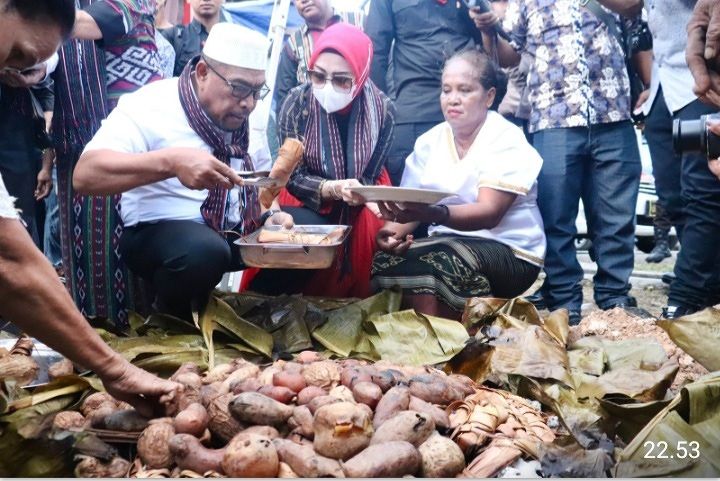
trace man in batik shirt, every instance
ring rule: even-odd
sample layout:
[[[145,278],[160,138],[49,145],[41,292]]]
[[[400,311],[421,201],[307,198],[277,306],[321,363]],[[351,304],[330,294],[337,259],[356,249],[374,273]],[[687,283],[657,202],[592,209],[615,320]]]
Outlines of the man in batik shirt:
[[[575,0],[511,0],[502,26],[510,35],[510,42],[495,37],[495,22],[490,13],[475,19],[477,25],[483,29],[485,45],[495,44],[500,62],[505,66],[517,65],[523,52],[533,57],[527,85],[531,107],[529,130],[533,135],[533,145],[545,160],[537,183],[539,190],[538,204],[544,221],[547,244],[545,263],[546,279],[540,291],[545,304],[549,309],[567,308],[571,324],[579,323],[583,298],[582,287],[583,271],[577,259],[574,241],[579,200],[583,200],[589,231],[598,268],[594,280],[594,299],[601,309],[636,307],[636,300],[629,295],[630,285],[628,281],[634,265],[634,245],[635,211],[641,167],[636,137],[630,117],[632,105],[624,51],[617,34],[621,22],[637,16],[642,6],[641,1],[593,0],[596,9]]]

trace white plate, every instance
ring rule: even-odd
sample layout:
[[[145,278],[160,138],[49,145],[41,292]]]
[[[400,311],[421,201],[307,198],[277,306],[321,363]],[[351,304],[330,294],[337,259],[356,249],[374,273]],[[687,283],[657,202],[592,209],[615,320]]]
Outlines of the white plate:
[[[409,202],[427,204],[434,204],[442,200],[455,194],[441,191],[425,189],[407,188],[388,186],[361,186],[359,187],[350,187],[350,191],[364,198],[366,202],[376,202],[380,201],[393,202]]]
[[[276,187],[279,183],[278,181],[272,178],[268,177],[243,177],[243,183],[248,186],[265,187]]]

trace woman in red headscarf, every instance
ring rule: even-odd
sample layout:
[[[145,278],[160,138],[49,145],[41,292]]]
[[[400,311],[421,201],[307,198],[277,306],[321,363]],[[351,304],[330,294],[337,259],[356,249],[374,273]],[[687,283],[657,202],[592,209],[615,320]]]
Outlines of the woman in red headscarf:
[[[267,294],[296,293],[332,297],[367,297],[370,293],[370,270],[375,249],[375,234],[382,226],[377,207],[371,204],[358,205],[349,189],[355,185],[391,185],[385,167],[388,150],[392,142],[394,123],[394,108],[391,101],[368,79],[373,50],[372,41],[359,28],[340,22],[325,30],[317,41],[308,66],[309,82],[290,91],[282,105],[278,120],[280,145],[288,138],[302,139],[305,148],[303,158],[280,195],[280,204],[284,210],[292,214],[296,224],[347,224],[352,226],[351,234],[334,266],[329,269],[316,271],[280,270],[262,270],[249,284],[250,289]]]

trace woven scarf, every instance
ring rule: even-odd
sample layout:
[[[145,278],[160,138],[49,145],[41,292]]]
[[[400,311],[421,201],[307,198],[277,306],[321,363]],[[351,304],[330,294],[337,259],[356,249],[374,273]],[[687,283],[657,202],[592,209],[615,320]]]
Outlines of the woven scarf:
[[[229,166],[231,158],[238,158],[243,160],[243,169],[249,171],[254,170],[251,158],[247,152],[249,141],[249,129],[247,120],[239,129],[232,132],[230,145],[226,143],[226,133],[214,124],[201,107],[192,83],[192,76],[199,57],[196,57],[193,61],[189,62],[180,75],[178,84],[180,101],[190,126],[212,150],[215,157]],[[224,230],[229,190],[221,186],[216,186],[208,191],[208,195],[201,207],[201,214],[207,225],[218,231]],[[257,223],[260,216],[258,194],[256,187],[242,186],[240,190],[240,214],[241,222],[236,230],[243,235],[250,233],[258,227]]]

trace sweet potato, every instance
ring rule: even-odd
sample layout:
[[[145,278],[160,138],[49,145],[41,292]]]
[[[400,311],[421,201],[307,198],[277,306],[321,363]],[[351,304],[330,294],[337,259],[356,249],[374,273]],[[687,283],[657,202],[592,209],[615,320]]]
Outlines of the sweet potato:
[[[436,432],[427,439],[418,449],[422,459],[421,472],[422,477],[431,478],[454,478],[465,469],[465,460],[463,452],[457,444],[450,439],[440,435]]]
[[[356,402],[368,405],[372,409],[374,410],[383,395],[381,388],[374,383],[361,381],[354,384],[352,390],[353,396]]]
[[[301,373],[282,372],[278,372],[273,375],[273,385],[278,386],[285,387],[297,393],[298,393],[307,386],[305,379]]]
[[[409,475],[414,475],[419,471],[421,464],[421,457],[417,449],[411,444],[405,441],[394,441],[385,443],[372,445],[347,461],[343,465],[343,469],[347,477],[356,478],[398,478]]]
[[[193,403],[179,413],[177,415],[174,419],[174,425],[176,433],[186,433],[198,437],[202,436],[209,424],[209,417],[206,409],[201,403]]]
[[[301,351],[296,357],[296,362],[303,364],[309,364],[313,362],[323,361],[324,359],[318,352],[314,351]]]
[[[230,411],[235,418],[242,422],[253,424],[278,426],[286,422],[292,414],[292,408],[271,398],[260,393],[248,392],[237,395],[230,403],[229,406]]]
[[[387,370],[377,371],[371,375],[371,381],[379,386],[383,392],[386,392],[393,387],[406,382],[403,374],[397,370],[385,369]]]
[[[281,436],[276,428],[269,426],[255,425],[257,426],[251,426],[240,432],[242,433],[251,434],[255,434],[263,436],[273,440]]]
[[[371,374],[366,370],[363,369],[363,366],[355,366],[343,369],[341,373],[341,384],[346,387],[352,389],[355,384],[359,382],[371,382],[372,378]]]
[[[103,425],[104,429],[126,432],[138,432],[144,430],[148,424],[148,419],[141,415],[134,409],[128,409],[115,411],[104,419]]]
[[[174,458],[168,447],[168,442],[175,434],[174,428],[170,419],[165,419],[152,422],[147,426],[138,439],[137,446],[138,454],[141,460],[147,467],[155,469],[169,468],[172,466]]]
[[[185,362],[171,375],[170,380],[172,381],[179,382],[178,377],[183,375],[187,373],[191,373],[199,375],[201,374],[200,368],[196,363],[192,362]]]
[[[412,395],[432,404],[447,405],[455,401],[463,400],[464,396],[462,390],[448,382],[436,376],[417,376],[409,379],[409,388]]]
[[[232,385],[238,382],[251,378],[257,377],[260,372],[259,366],[249,362],[245,361],[236,369],[222,382],[225,387],[229,390]]]
[[[449,426],[449,418],[447,413],[442,409],[434,405],[414,396],[411,395],[408,410],[415,411],[429,415],[433,419],[436,428],[447,429]]]
[[[343,402],[335,396],[325,395],[316,397],[310,401],[307,405],[308,408],[311,412],[314,415],[319,408],[326,405],[339,402]]]
[[[463,392],[465,396],[467,396],[475,393],[477,385],[472,379],[465,375],[459,374],[451,374],[446,378],[452,383],[459,387]]]
[[[282,479],[295,479],[300,477],[290,468],[290,466],[283,462],[279,462],[279,469],[278,473],[277,478]]]
[[[284,404],[289,404],[296,396],[297,393],[286,387],[282,386],[264,385],[256,392],[258,392],[275,400]]]
[[[202,380],[204,384],[211,384],[217,382],[221,382],[225,380],[232,372],[236,368],[233,364],[227,363],[216,365],[213,369],[209,370],[205,375]]]
[[[375,432],[371,440],[370,445],[379,444],[392,441],[407,441],[417,447],[425,441],[435,431],[435,426],[433,421],[430,416],[413,411],[402,411],[397,414],[382,424]]]
[[[326,477],[343,478],[344,474],[339,462],[337,460],[318,455],[310,445],[302,445],[283,439],[275,439],[274,443],[281,461],[288,464],[293,471],[299,476],[305,478],[313,478]]]
[[[194,372],[188,371],[176,375],[175,381],[183,386],[183,391],[179,393],[175,397],[166,407],[166,415],[173,416],[187,407],[191,404],[196,402],[201,403],[202,399],[200,391],[203,386],[201,377]]]
[[[244,392],[258,392],[264,386],[258,378],[249,378],[232,384],[230,387],[230,392],[237,394]]]
[[[213,471],[222,474],[223,472],[222,463],[225,452],[225,448],[219,449],[210,449],[203,446],[199,440],[190,434],[176,434],[169,439],[168,444],[169,451],[173,456],[175,463],[180,469],[193,471],[199,474],[203,474],[209,471]]]
[[[226,443],[238,433],[246,427],[231,415],[229,405],[230,401],[236,396],[231,393],[229,393],[216,398],[208,405],[207,410],[210,419],[208,427],[214,436],[224,443]]]
[[[299,391],[296,400],[296,404],[301,405],[307,404],[316,397],[323,396],[329,394],[324,389],[314,386],[309,386]]]
[[[373,433],[372,422],[372,413],[368,407],[362,404],[355,404],[347,402],[341,402],[320,407],[315,414],[313,426],[314,434],[313,447],[318,454],[334,459],[348,459],[368,446]]]
[[[395,386],[387,391],[379,401],[375,410],[375,415],[373,420],[373,424],[376,429],[384,422],[399,412],[408,409],[410,398],[410,392],[408,388],[404,386]]]
[[[230,477],[238,478],[243,477],[259,478],[264,477],[276,477],[279,470],[279,460],[277,452],[273,443],[269,438],[251,433],[240,433],[232,439],[225,449],[225,453],[221,464],[224,472]]]
[[[257,376],[257,378],[261,385],[273,385],[273,378],[275,374],[282,371],[282,367],[274,365],[266,368]]]
[[[288,373],[302,373],[304,368],[302,364],[296,362],[288,361],[290,362],[285,362],[283,366],[283,371],[287,372]]]
[[[293,414],[288,421],[288,425],[293,431],[298,433],[308,439],[314,439],[314,430],[313,426],[314,420],[313,416],[309,409],[305,406],[298,406],[293,409]]]

